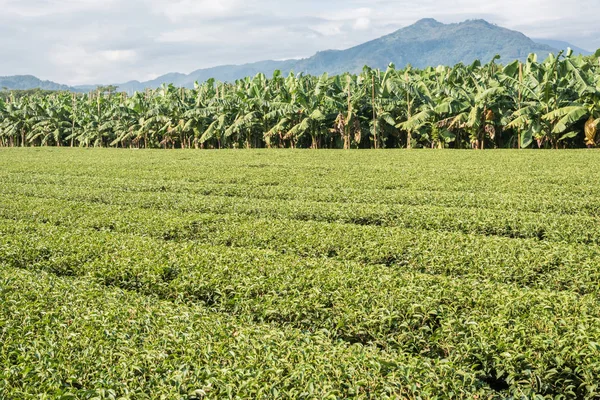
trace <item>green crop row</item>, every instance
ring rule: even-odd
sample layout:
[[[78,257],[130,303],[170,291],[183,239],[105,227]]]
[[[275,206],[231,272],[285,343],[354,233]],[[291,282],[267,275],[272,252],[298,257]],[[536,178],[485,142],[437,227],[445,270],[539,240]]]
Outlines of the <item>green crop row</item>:
[[[389,205],[385,204],[373,205],[361,203],[335,203],[254,199],[247,201],[243,198],[223,196],[191,196],[187,194],[147,193],[134,193],[103,191],[91,188],[14,187],[6,189],[3,204],[11,199],[26,197],[36,197],[49,201],[55,199],[69,200],[78,204],[83,203],[119,205],[160,210],[171,210],[189,213],[191,217],[202,213],[242,214],[254,217],[349,223],[361,225],[376,225],[480,234],[484,235],[520,238],[534,238],[545,240],[592,244],[600,244],[600,226],[598,217],[582,215],[568,215],[456,207]]]
[[[5,228],[0,252],[6,265],[35,271],[44,270],[62,276],[84,277],[105,286],[114,286],[178,303],[199,304],[219,314],[230,315],[248,323],[272,324],[280,328],[293,328],[309,332],[325,332],[332,340],[378,346],[385,351],[447,361],[462,369],[477,372],[483,382],[494,382],[515,394],[549,394],[569,393],[588,396],[596,393],[596,383],[600,377],[600,347],[587,345],[600,341],[600,308],[594,295],[578,295],[571,292],[521,288],[515,285],[493,282],[481,277],[464,277],[460,280],[382,266],[287,256],[263,250],[247,250],[195,245],[191,243],[163,243],[143,238],[107,232],[80,231],[51,226],[12,226]]]
[[[234,317],[210,312],[200,306],[178,304],[117,289],[107,289],[85,280],[59,277],[4,267],[0,270],[0,363],[0,399],[156,399],[249,398],[263,399],[280,398],[319,399],[354,398],[439,398],[493,395],[493,391],[471,371],[461,370],[449,363],[404,354],[385,352],[374,347],[333,341],[325,334],[318,332],[309,334],[293,328],[279,328],[269,324],[248,324]]]
[[[0,150],[0,399],[61,399],[342,398],[549,398],[600,398],[600,175],[594,171],[599,153],[591,151],[535,152],[287,152],[97,151],[77,149]]]
[[[279,186],[297,188],[330,188],[339,189],[352,188],[368,190],[398,189],[402,190],[504,193],[514,195],[524,195],[523,202],[528,203],[528,195],[538,196],[547,193],[553,194],[598,195],[600,191],[598,175],[593,173],[598,154],[594,151],[542,152],[528,151],[516,152],[488,151],[479,153],[467,152],[429,152],[375,151],[351,152],[324,151],[318,152],[290,151],[229,151],[200,153],[192,151],[173,152],[167,155],[159,151],[55,149],[2,149],[0,177],[19,176],[26,182],[36,177],[56,176],[85,181],[99,177],[124,180],[129,184],[148,181],[195,184],[199,187],[207,183],[234,184],[247,184],[257,186]]]
[[[0,176],[0,184],[4,185],[5,193],[33,192],[49,186],[48,192],[59,190],[88,190],[92,187],[95,192],[158,193],[165,195],[211,196],[286,201],[292,200],[323,203],[344,203],[377,206],[384,205],[455,207],[533,212],[539,213],[587,215],[596,216],[600,215],[600,205],[597,200],[597,194],[590,194],[576,197],[562,189],[532,193],[527,193],[527,201],[523,201],[522,194],[484,191],[458,191],[450,186],[441,190],[404,189],[385,187],[368,189],[361,187],[325,187],[297,186],[280,184],[272,185],[256,184],[252,182],[225,183],[211,182],[190,182],[185,180],[153,179],[132,181],[130,177],[85,176],[85,180],[75,175],[61,174],[33,174],[20,173]]]
[[[266,249],[280,253],[300,256],[333,258],[341,261],[350,260],[370,264],[379,264],[416,272],[457,277],[470,276],[484,277],[498,282],[514,283],[523,287],[534,287],[558,290],[570,290],[582,294],[599,292],[600,247],[568,243],[557,243],[532,239],[515,239],[450,232],[440,232],[425,230],[323,222],[252,218],[219,214],[202,214],[191,219],[188,214],[169,211],[160,211],[105,205],[71,207],[72,203],[63,201],[51,201],[27,198],[12,204],[0,203],[0,216],[8,219],[5,225],[14,219],[45,223],[71,229],[88,229],[94,231],[127,233],[167,241],[192,241],[201,245],[213,245],[227,247]]]

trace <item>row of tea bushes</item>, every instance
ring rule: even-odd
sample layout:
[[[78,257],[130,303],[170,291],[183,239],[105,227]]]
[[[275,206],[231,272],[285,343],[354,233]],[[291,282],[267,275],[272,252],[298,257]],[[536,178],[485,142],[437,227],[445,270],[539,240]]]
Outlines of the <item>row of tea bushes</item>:
[[[414,398],[490,396],[495,392],[471,371],[461,370],[447,362],[380,350],[372,346],[333,341],[326,334],[264,324],[249,324],[235,317],[211,312],[200,306],[178,304],[126,291],[106,288],[82,279],[62,278],[47,274],[14,269],[4,265],[0,271],[0,397],[20,399],[158,399],[248,398],[263,399]]]
[[[522,288],[513,284],[493,282],[482,276],[463,277],[459,280],[376,265],[369,265],[318,258],[298,258],[268,251],[168,242],[108,232],[81,231],[48,225],[38,226],[12,224],[4,228],[0,255],[6,265],[34,271],[47,271],[60,276],[76,276],[110,287],[116,287],[180,304],[202,306],[220,315],[229,315],[251,324],[270,324],[282,329],[293,328],[308,332],[324,332],[332,340],[378,347],[389,352],[447,361],[461,369],[477,372],[480,379],[516,393],[561,393],[570,391],[581,396],[592,393],[600,376],[598,361],[600,348],[585,344],[600,341],[600,308],[595,294],[579,295],[572,292]]]
[[[192,196],[181,194],[149,193],[134,193],[99,191],[89,188],[32,187],[28,189],[23,187],[12,187],[5,190],[5,202],[10,198],[26,201],[27,197],[39,198],[43,201],[51,201],[56,199],[72,201],[74,206],[83,203],[117,205],[148,209],[188,213],[191,219],[194,215],[209,213],[244,215],[263,218],[334,222],[376,226],[397,227],[468,233],[516,238],[535,238],[540,240],[563,241],[588,244],[600,244],[600,226],[598,217],[583,215],[569,215],[455,207],[387,205],[373,205],[362,203],[333,203],[252,199],[252,201],[224,196]]]

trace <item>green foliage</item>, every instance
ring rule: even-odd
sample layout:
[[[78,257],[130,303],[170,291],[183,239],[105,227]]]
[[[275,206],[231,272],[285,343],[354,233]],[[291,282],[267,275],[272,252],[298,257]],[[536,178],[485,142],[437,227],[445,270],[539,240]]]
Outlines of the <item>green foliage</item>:
[[[598,163],[597,151],[534,152],[530,151],[451,152],[367,151],[362,152],[238,151],[209,152],[59,149],[0,149],[0,398],[451,398],[597,398],[600,394],[600,308],[598,304],[600,251],[600,177],[589,167]]]
[[[188,89],[168,85],[131,96],[115,92],[115,87],[103,87],[87,94],[60,92],[2,92],[5,105],[0,108],[0,146],[57,146],[155,148],[260,148],[264,147],[319,148],[378,148],[423,147],[483,148],[530,147],[549,148],[594,146],[583,134],[586,120],[600,120],[600,65],[591,60],[560,53],[540,62],[533,53],[524,64],[516,61],[504,67],[495,64],[497,56],[492,57],[490,63],[419,69],[409,67],[400,71],[391,64],[384,72],[366,67],[358,75],[284,76],[277,70],[269,80],[263,73],[231,84],[210,80]]]
[[[60,91],[48,90],[41,89],[37,88],[36,89],[16,90],[9,90],[0,88],[0,99],[7,101],[13,99],[20,99],[24,97],[44,97],[50,95],[55,95],[61,92]]]

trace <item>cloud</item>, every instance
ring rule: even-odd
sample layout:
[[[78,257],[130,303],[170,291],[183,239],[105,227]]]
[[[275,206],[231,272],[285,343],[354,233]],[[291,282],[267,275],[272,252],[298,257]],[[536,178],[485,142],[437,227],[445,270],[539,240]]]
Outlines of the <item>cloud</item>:
[[[229,15],[242,7],[242,2],[238,0],[220,0],[216,1],[212,0],[161,0],[153,2],[152,9],[156,12],[164,15],[173,22],[200,17],[202,19]]]
[[[320,16],[321,18],[335,20],[343,20],[347,21],[371,16],[373,13],[373,9],[369,7],[360,7],[356,8],[340,9],[334,13],[321,13]]]
[[[98,1],[99,0],[7,0],[0,0],[0,8],[5,14],[28,18],[45,17],[60,14],[79,12],[89,12],[109,7],[115,3],[115,0]]]
[[[356,19],[353,25],[353,29],[358,30],[366,30],[370,27],[371,23],[370,19],[365,17],[361,17]]]
[[[330,22],[325,22],[315,25],[310,26],[310,30],[311,29],[324,36],[332,36],[341,34],[343,25],[342,23],[334,21]]]
[[[98,54],[102,57],[107,61],[110,62],[134,62],[136,58],[137,54],[134,50],[108,50],[106,51],[102,51]]]
[[[598,0],[580,0],[576,2],[524,0],[422,0],[418,2],[402,0],[307,0],[300,1],[278,0],[0,0],[0,55],[0,75],[29,74],[67,84],[116,83],[134,79],[141,80],[174,71],[188,73],[196,69],[224,64],[252,62],[267,59],[281,59],[307,57],[320,50],[347,48],[384,35],[424,17],[432,17],[447,23],[461,21],[468,18],[483,18],[508,28],[519,30],[532,37],[558,39],[592,50],[600,46],[600,31],[595,18]]]
[[[158,36],[156,40],[162,43],[186,43],[184,42],[193,43],[191,42],[200,43],[214,43],[219,41],[219,37],[211,32],[206,32],[196,28],[186,28],[182,29],[178,29],[171,31],[161,32]]]

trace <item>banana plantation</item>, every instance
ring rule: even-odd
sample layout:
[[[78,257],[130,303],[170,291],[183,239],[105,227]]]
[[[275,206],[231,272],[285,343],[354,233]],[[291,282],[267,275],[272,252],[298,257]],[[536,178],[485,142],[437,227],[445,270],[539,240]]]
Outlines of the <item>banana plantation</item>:
[[[291,74],[287,77],[277,70],[270,79],[263,74],[229,83],[210,81],[196,84],[194,89],[177,88],[171,85],[130,95],[103,90],[85,94],[62,92],[19,96],[4,91],[0,97],[0,147],[47,146],[154,148],[437,148],[564,148],[593,147],[598,144],[596,133],[600,118],[600,68],[597,57],[575,57],[569,52],[552,55],[542,61],[532,54],[525,63],[517,61],[501,66],[496,58],[486,64],[475,62],[471,65],[417,69],[409,67],[397,69],[391,64],[385,72],[365,67],[360,74],[310,76]]]

